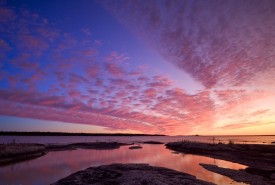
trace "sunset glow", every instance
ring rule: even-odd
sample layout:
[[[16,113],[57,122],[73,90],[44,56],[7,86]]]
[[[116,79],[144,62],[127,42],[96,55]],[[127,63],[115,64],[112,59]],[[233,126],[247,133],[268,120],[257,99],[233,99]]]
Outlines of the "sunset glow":
[[[207,135],[275,134],[275,0],[258,1],[233,0],[229,1],[148,1],[136,0],[72,1],[38,1],[30,0],[22,1],[10,0],[0,2],[0,130],[9,131],[37,131],[127,133],[136,133],[178,135],[202,134]]]

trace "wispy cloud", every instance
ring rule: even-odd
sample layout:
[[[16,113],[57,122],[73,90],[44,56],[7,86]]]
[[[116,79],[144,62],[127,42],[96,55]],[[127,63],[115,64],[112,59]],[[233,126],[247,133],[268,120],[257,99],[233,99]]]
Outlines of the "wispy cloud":
[[[126,25],[141,38],[148,43],[169,61],[188,73],[208,88],[225,84],[236,86],[246,83],[251,80],[255,75],[264,73],[271,69],[272,73],[275,73],[275,50],[274,46],[275,42],[274,35],[275,30],[273,17],[275,16],[274,9],[275,5],[274,1],[228,1],[224,2],[218,1],[164,1],[134,1],[136,2],[106,0],[104,4],[122,23]]]

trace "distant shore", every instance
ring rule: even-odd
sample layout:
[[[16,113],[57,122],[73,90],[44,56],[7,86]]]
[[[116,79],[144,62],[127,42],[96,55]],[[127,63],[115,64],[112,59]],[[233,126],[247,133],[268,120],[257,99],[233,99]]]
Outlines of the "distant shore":
[[[77,133],[59,132],[23,132],[5,131],[0,131],[0,137],[1,135],[4,136],[165,136],[167,135],[155,134],[141,134],[123,133]]]

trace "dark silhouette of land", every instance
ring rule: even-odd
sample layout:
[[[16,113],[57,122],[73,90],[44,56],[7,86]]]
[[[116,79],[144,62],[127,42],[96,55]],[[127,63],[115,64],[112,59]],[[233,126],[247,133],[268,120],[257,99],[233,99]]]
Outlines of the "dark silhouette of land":
[[[140,134],[122,133],[77,133],[59,132],[24,132],[6,131],[2,131],[1,130],[0,135],[13,136],[164,136],[166,135],[156,134]]]

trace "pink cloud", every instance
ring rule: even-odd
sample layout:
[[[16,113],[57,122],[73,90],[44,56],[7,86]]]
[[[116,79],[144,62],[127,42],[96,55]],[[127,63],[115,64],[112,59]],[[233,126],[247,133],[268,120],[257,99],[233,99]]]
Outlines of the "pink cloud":
[[[14,11],[13,10],[9,8],[4,6],[0,6],[0,23],[5,23],[10,21],[14,21],[12,20],[16,19],[16,15]]]
[[[223,129],[237,129],[249,127],[259,126],[263,125],[274,124],[275,122],[247,122],[243,123],[235,123],[222,126]]]
[[[105,61],[106,59],[106,62],[116,63],[120,63],[125,61],[129,59],[129,57],[127,55],[123,54],[119,54],[116,52],[112,52],[110,55],[106,56]]]
[[[109,10],[124,24],[128,27],[140,38],[151,45],[156,50],[168,61],[173,63],[179,68],[190,74],[194,78],[203,84],[205,87],[210,88],[224,84],[238,86],[251,81],[256,74],[263,74],[270,70],[275,74],[274,55],[275,38],[273,34],[275,31],[273,18],[275,14],[273,9],[274,5],[274,1],[267,1],[259,3],[256,1],[249,2],[245,1],[214,2],[202,1],[163,2],[151,2],[135,1],[133,4],[126,1],[119,2],[113,1],[104,1],[102,4]]]
[[[259,110],[251,113],[251,116],[257,116],[265,114],[271,110],[269,109],[265,109],[263,110]]]
[[[121,75],[125,74],[125,72],[121,67],[114,63],[106,63],[106,64],[105,66],[107,71],[111,74],[116,77],[123,76]]]
[[[4,40],[0,38],[0,49],[3,51],[7,50],[6,51],[12,50],[11,49],[11,48],[9,44]]]
[[[150,89],[146,89],[144,92],[144,94],[145,94],[147,98],[155,98],[155,97],[157,93],[156,89],[152,88],[148,88]]]

